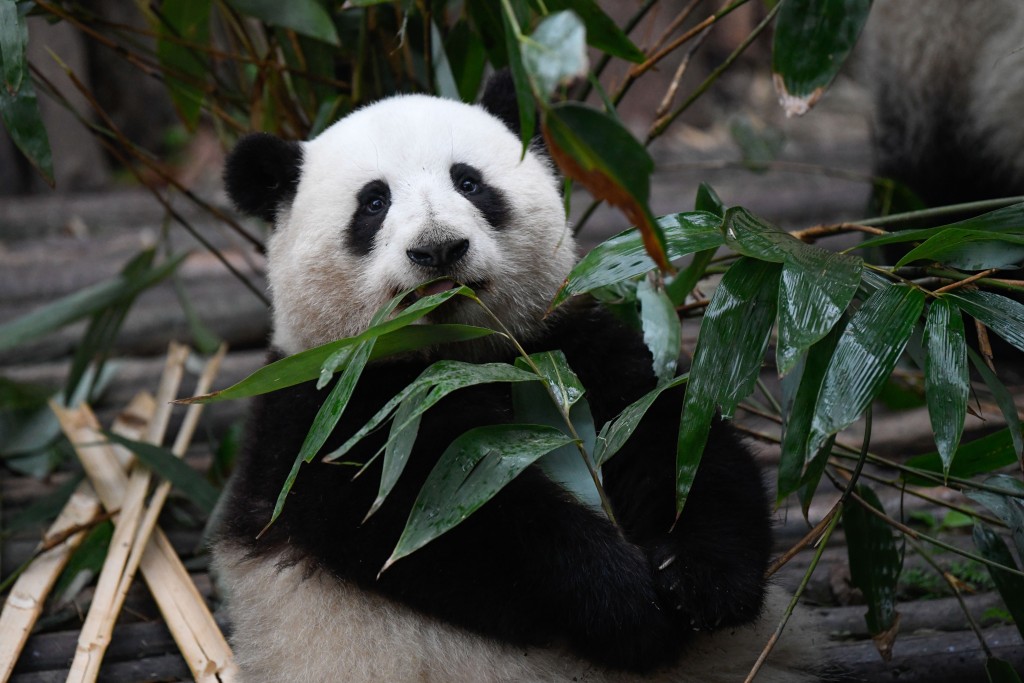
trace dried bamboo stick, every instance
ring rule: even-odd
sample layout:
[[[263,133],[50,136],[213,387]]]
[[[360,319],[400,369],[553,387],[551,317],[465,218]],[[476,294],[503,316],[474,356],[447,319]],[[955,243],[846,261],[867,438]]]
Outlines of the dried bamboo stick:
[[[73,552],[87,534],[84,530],[69,536],[37,556],[17,580],[9,593],[0,617],[0,683],[7,681],[41,612],[45,600]],[[39,547],[44,547],[69,530],[86,525],[96,519],[102,510],[100,499],[89,482],[84,482],[78,486],[44,536]],[[113,431],[132,438],[137,430],[137,425],[148,423],[155,407],[149,395],[138,395],[114,423]]]
[[[124,584],[126,593],[138,564],[139,554],[133,566],[130,562],[134,541],[145,511],[145,502],[151,479],[151,472],[146,467],[134,467],[129,477],[128,485],[121,504],[116,526],[97,584],[89,611],[80,633],[75,654],[67,679],[68,683],[91,683],[98,678],[101,661],[109,643],[124,597],[120,589]],[[157,411],[147,428],[146,439],[149,443],[158,444],[162,441],[170,416],[171,408],[170,401],[176,397],[181,381],[188,352],[187,347],[171,343],[157,395]]]

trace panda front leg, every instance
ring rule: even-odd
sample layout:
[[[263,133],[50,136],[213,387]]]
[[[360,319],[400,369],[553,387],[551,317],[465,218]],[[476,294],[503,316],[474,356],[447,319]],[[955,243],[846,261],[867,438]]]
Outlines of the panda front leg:
[[[729,426],[717,420],[712,426],[698,472],[682,512],[675,524],[675,429],[664,429],[665,424],[678,424],[678,402],[669,401],[646,420],[626,448],[605,465],[605,484],[627,536],[648,551],[661,597],[684,626],[698,631],[753,622],[761,612],[765,594],[765,574],[772,547],[770,507],[759,466]]]
[[[643,673],[676,661],[687,635],[662,602],[647,552],[625,539],[620,530],[573,499],[535,468],[528,468],[491,501],[455,529],[386,570],[375,588],[423,611],[502,640],[523,645],[567,645],[569,649],[595,663]]]

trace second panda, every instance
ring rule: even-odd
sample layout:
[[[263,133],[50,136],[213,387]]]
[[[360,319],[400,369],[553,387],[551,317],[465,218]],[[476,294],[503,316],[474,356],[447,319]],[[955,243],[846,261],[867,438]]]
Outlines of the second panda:
[[[624,447],[605,467],[602,475],[622,530],[583,505],[532,465],[458,527],[378,575],[399,537],[419,488],[451,440],[473,427],[514,421],[508,384],[483,385],[457,392],[425,414],[407,469],[378,513],[362,522],[377,493],[380,467],[353,481],[353,469],[314,461],[301,469],[281,517],[258,539],[314,416],[327,393],[309,383],[257,398],[213,555],[228,596],[234,647],[245,681],[625,681],[644,674],[660,681],[739,680],[761,646],[747,641],[740,659],[698,633],[750,623],[760,615],[765,597],[765,572],[772,545],[769,501],[755,459],[726,426],[716,423],[682,517],[674,528],[674,462],[683,391],[665,392]],[[469,284],[530,352],[561,349],[582,381],[597,427],[656,386],[650,358],[641,337],[591,301],[574,301],[545,318],[545,309],[577,258],[555,172],[542,149],[522,153],[508,77],[492,79],[479,106],[422,96],[396,96],[356,111],[310,142],[294,143],[259,134],[244,139],[228,159],[225,178],[230,197],[240,210],[274,222],[267,255],[274,323],[272,359],[361,332],[378,309],[398,293],[438,277]],[[512,362],[515,353],[502,344],[478,340],[369,364],[327,449],[336,447],[436,359]],[[453,300],[432,314],[429,321],[488,324],[475,304]],[[367,436],[346,458],[361,462],[381,447],[385,434]]]

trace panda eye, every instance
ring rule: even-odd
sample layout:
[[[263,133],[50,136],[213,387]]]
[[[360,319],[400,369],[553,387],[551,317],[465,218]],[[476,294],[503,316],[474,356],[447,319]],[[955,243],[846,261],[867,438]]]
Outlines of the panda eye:
[[[480,190],[480,182],[469,176],[461,178],[458,184],[458,190],[464,194],[474,194]]]
[[[371,198],[362,205],[362,212],[368,215],[372,215],[379,214],[387,208],[387,202],[385,198],[378,196]]]

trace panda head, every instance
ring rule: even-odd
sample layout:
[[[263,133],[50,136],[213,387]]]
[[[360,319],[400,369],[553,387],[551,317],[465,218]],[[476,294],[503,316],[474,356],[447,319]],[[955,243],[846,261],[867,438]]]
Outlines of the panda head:
[[[518,115],[508,77],[492,79],[479,106],[422,95],[398,95],[356,110],[307,143],[287,142],[264,133],[245,137],[226,160],[225,183],[230,198],[242,212],[261,217],[275,225],[268,244],[268,274],[274,313],[274,345],[289,354],[364,331],[377,310],[397,294],[436,278],[451,278],[430,288],[436,292],[457,282],[469,284],[518,339],[528,340],[542,330],[544,310],[575,262],[575,244],[566,222],[558,179],[544,153],[531,149],[524,156],[517,129]],[[480,307],[458,296],[431,314],[431,322],[456,322],[494,327]]]

